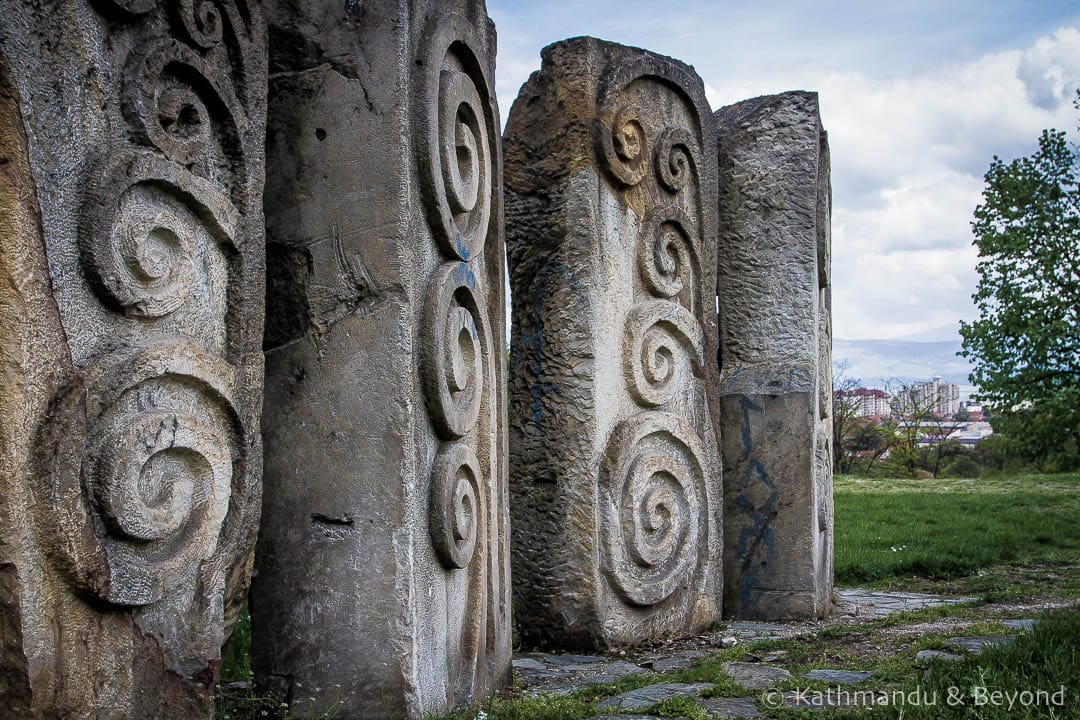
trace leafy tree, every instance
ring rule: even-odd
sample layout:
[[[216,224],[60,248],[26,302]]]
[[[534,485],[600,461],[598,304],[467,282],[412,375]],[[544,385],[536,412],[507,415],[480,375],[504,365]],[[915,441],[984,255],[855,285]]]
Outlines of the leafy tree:
[[[981,389],[979,399],[993,409],[995,429],[1014,436],[1036,467],[1067,470],[1080,464],[1080,353],[1080,149],[1068,142],[1064,131],[1046,130],[1041,135],[1036,153],[1007,163],[995,156],[986,175],[983,202],[976,208],[972,228],[980,258],[977,268],[980,277],[974,300],[980,316],[973,323],[961,323],[962,355],[974,363],[971,381]]]
[[[951,437],[956,429],[955,424],[947,421],[937,413],[938,399],[931,393],[924,392],[920,387],[921,383],[900,383],[893,381],[890,385],[892,416],[895,420],[894,435],[889,452],[892,469],[914,477],[921,471],[927,472],[936,477],[940,472],[943,461],[957,454],[961,446]]]

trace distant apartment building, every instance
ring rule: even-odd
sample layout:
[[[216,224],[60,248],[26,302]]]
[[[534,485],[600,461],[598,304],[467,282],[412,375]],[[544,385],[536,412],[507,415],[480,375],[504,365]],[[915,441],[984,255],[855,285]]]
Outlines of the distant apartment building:
[[[935,376],[930,382],[918,383],[910,386],[904,394],[898,400],[902,412],[907,413],[917,410],[927,410],[942,417],[950,417],[956,414],[960,408],[960,393],[958,385],[944,382],[940,376]]]
[[[859,417],[888,417],[891,413],[891,399],[887,392],[877,389],[872,389],[862,387],[847,391],[839,391],[842,397],[855,405],[855,414]]]

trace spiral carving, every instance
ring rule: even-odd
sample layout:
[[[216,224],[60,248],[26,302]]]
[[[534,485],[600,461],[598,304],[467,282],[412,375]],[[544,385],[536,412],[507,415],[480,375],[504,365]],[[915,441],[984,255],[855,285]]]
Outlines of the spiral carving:
[[[655,407],[668,403],[683,389],[687,387],[694,363],[699,367],[704,361],[704,336],[700,325],[694,316],[683,306],[666,300],[648,300],[635,305],[627,317],[624,339],[624,372],[630,392],[636,401],[646,406]]]
[[[490,333],[482,308],[487,308],[471,270],[464,263],[447,263],[436,270],[428,289],[424,321],[423,376],[429,413],[437,433],[445,440],[454,440],[462,437],[476,426],[486,386],[491,344]]]
[[[422,96],[426,106],[419,110],[419,162],[422,172],[421,188],[429,221],[441,251],[452,260],[468,261],[482,253],[487,235],[494,193],[495,110],[487,79],[476,52],[475,30],[463,17],[449,15],[441,19],[434,34],[428,41],[428,55],[423,64],[430,69],[425,80],[427,90]]]
[[[207,158],[217,137],[237,138],[247,123],[246,114],[226,78],[206,65],[204,58],[187,46],[174,39],[160,39],[149,43],[133,53],[127,72],[126,94],[128,114],[138,121],[147,138],[171,160],[183,166]],[[221,19],[218,9],[209,2],[187,3],[180,10],[182,17],[190,16],[191,30],[195,43],[220,43]],[[198,16],[217,29],[211,36],[208,29],[200,30]],[[242,153],[240,144],[232,142],[229,152]],[[197,10],[209,4],[212,10]]]
[[[432,542],[441,563],[449,569],[466,568],[475,554],[478,539],[482,534],[485,515],[483,480],[480,463],[472,449],[463,443],[455,443],[441,451],[436,459],[431,482],[429,521]]]
[[[101,550],[71,559],[77,580],[90,591],[112,604],[139,606],[159,601],[168,587],[181,583],[197,564],[213,556],[230,504],[234,474],[243,470],[240,423],[231,399],[235,370],[194,343],[175,338],[103,373],[103,387],[90,388],[88,408],[90,424],[82,465],[92,513],[102,528],[96,535]],[[102,583],[89,566],[103,555],[108,567],[108,582]],[[75,517],[81,510],[61,507]]]
[[[616,428],[608,444],[600,472],[600,497],[603,551],[602,563],[605,574],[617,591],[627,602],[642,606],[654,605],[667,599],[689,580],[696,565],[698,536],[704,523],[702,516],[706,495],[702,447],[698,436],[685,420],[667,412],[649,411],[630,417]]]
[[[641,228],[637,257],[640,274],[651,293],[661,298],[672,298],[685,292],[692,302],[686,303],[692,314],[696,309],[693,299],[697,288],[696,283],[700,275],[699,260],[693,233],[695,227],[684,211],[674,207],[656,209],[647,213]]]
[[[204,232],[224,246],[233,248],[241,217],[219,186],[149,154],[123,154],[118,160],[105,162],[98,173],[99,187],[96,200],[86,205],[80,245],[88,276],[105,301],[133,316],[145,318],[159,318],[174,312],[187,300],[197,264],[197,238]]]
[[[683,128],[668,128],[661,133],[656,142],[655,158],[657,177],[662,187],[672,193],[677,193],[697,177],[698,170],[701,166],[697,143],[691,133]]]
[[[645,176],[648,170],[649,162],[648,140],[645,129],[637,113],[633,108],[624,106],[614,112],[609,121],[601,131],[601,145],[606,167],[620,184],[627,187],[638,184]]]
[[[223,17],[221,11],[212,0],[180,0],[177,7],[183,28],[191,41],[201,48],[208,49],[220,43],[223,38]]]

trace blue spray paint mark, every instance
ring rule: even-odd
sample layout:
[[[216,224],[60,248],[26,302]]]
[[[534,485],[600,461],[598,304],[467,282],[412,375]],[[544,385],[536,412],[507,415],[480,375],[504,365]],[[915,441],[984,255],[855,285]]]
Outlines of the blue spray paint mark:
[[[469,266],[464,263],[458,263],[453,272],[453,280],[459,285],[463,285],[468,287],[472,290],[476,290],[477,282],[475,275]]]
[[[549,261],[542,266],[534,277],[534,286],[539,290],[535,293],[529,313],[532,332],[522,330],[520,338],[511,349],[511,359],[515,364],[524,363],[530,380],[529,385],[530,406],[533,422],[538,425],[542,422],[544,414],[543,406],[545,397],[561,392],[558,385],[544,379],[544,312],[545,296],[543,291],[550,279],[568,280],[572,278],[572,271],[564,263]]]
[[[465,261],[470,260],[470,252],[464,241],[460,232],[456,230],[454,240],[455,246],[460,258]]]
[[[760,549],[765,555],[764,567],[768,567],[775,558],[775,537],[770,524],[776,513],[779,495],[764,466],[758,458],[750,456],[755,452],[750,415],[751,411],[762,413],[763,408],[744,395],[740,400],[742,415],[740,430],[742,445],[742,459],[747,462],[739,484],[740,490],[747,491],[752,484],[760,483],[769,490],[766,501],[759,507],[755,507],[748,494],[740,493],[736,499],[736,504],[748,521],[740,532],[738,544],[738,558],[741,568],[740,589],[743,608],[749,610],[755,607],[764,593],[759,587],[757,573],[760,565],[753,563],[753,557]]]

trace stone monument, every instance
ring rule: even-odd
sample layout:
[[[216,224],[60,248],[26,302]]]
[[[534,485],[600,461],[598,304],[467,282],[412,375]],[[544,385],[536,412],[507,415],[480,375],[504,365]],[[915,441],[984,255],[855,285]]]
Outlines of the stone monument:
[[[76,0],[60,3],[5,1],[0,32],[0,413],[0,707],[4,718],[105,718],[125,720],[211,718],[221,648],[246,592],[260,504],[264,250],[262,201],[265,94],[265,33],[257,7],[241,0],[166,2],[151,0]]]
[[[833,531],[831,425],[830,175],[827,136],[821,124],[816,93],[791,92],[747,100],[721,109],[715,114],[719,151],[719,224],[717,284],[720,334],[721,408],[718,420],[723,435],[725,554],[724,615],[744,618],[789,619],[819,616],[831,609],[833,565]]]
[[[511,650],[506,442],[504,283],[499,116],[494,91],[495,32],[481,0],[346,3],[270,0],[265,4],[271,41],[266,205],[268,270],[267,381],[263,427],[266,446],[265,497],[252,594],[255,678],[291,704],[294,718],[320,717],[331,709],[340,717],[401,720],[476,701],[509,683]]]
[[[512,542],[516,622],[526,641],[582,648],[630,644],[697,630],[719,618],[721,602],[721,472],[712,392],[717,388],[715,303],[716,153],[712,120],[701,81],[689,66],[659,55],[590,38],[576,38],[544,48],[542,68],[523,87],[511,111],[505,138],[507,233],[513,304],[510,427]]]

